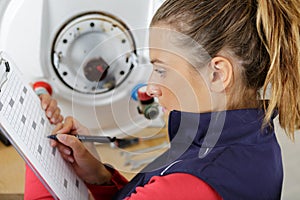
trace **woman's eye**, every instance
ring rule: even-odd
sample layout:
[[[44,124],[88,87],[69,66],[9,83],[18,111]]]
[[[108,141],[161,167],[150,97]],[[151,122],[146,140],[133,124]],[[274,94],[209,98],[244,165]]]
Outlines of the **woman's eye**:
[[[158,73],[160,76],[161,77],[165,77],[166,73],[166,70],[164,69],[154,69],[154,72]]]

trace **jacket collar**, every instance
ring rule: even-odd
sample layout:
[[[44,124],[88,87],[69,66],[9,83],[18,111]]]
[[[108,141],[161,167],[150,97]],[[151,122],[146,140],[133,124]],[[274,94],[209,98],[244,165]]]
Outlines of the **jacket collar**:
[[[273,120],[277,113],[273,114],[270,124],[264,128],[262,127],[264,115],[264,111],[261,109],[243,109],[239,110],[232,110],[207,113],[194,113],[175,111],[171,111],[169,118],[169,137],[171,141],[171,145],[181,143],[187,143],[210,148],[217,146],[224,146],[236,143],[247,145],[254,145],[258,143],[267,142],[270,137],[274,137],[272,133],[274,132],[273,128]]]

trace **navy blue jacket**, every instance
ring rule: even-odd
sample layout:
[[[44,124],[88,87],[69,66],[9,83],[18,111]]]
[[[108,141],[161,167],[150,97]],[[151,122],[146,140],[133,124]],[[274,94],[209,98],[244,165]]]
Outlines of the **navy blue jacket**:
[[[169,135],[171,142],[171,148],[156,160],[145,168],[136,176],[117,194],[116,199],[122,199],[134,192],[136,187],[145,185],[154,176],[161,176],[173,173],[188,173],[200,178],[213,188],[226,200],[242,199],[243,200],[271,200],[280,199],[283,179],[283,173],[281,153],[273,128],[272,120],[267,127],[263,128],[262,123],[264,111],[256,109],[246,109],[242,110],[236,110],[201,114],[172,111],[169,118]]]

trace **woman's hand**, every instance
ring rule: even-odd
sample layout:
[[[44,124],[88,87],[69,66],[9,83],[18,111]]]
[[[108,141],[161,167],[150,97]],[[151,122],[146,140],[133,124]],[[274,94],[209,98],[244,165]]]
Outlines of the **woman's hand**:
[[[78,176],[82,178],[86,182],[92,184],[110,184],[111,174],[99,160],[95,158],[85,146],[76,137],[72,136],[78,134],[84,135],[88,135],[89,133],[88,129],[79,123],[78,121],[71,117],[66,117],[64,124],[59,123],[52,133],[57,134],[58,141],[51,140],[51,146],[56,147],[59,151],[64,159],[71,164]]]
[[[60,112],[60,108],[57,105],[57,101],[54,99],[48,94],[42,94],[39,96],[41,101],[41,105],[46,114],[46,115],[51,123],[54,124],[55,124],[59,123],[63,121],[63,117]]]

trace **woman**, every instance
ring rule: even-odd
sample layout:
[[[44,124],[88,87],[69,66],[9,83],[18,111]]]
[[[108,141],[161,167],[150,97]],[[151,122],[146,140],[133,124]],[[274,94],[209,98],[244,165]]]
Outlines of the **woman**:
[[[58,125],[55,131],[59,142],[52,141],[52,145],[57,147],[66,161],[70,162],[79,176],[85,181],[96,199],[215,199],[280,199],[281,193],[283,174],[280,148],[275,137],[273,126],[273,119],[278,113],[281,126],[285,129],[289,137],[294,139],[294,130],[300,126],[299,86],[300,68],[300,10],[300,2],[296,0],[248,0],[244,1],[228,0],[167,0],[159,9],[152,20],[150,34],[150,56],[153,67],[153,72],[149,81],[148,93],[157,98],[169,117],[169,134],[171,141],[171,148],[159,158],[152,163],[128,183],[116,170],[103,164],[93,157],[76,138],[65,133],[76,133],[87,134],[87,130],[71,117],[66,118],[64,124]],[[266,87],[272,85],[269,101],[260,101],[266,96]]]

